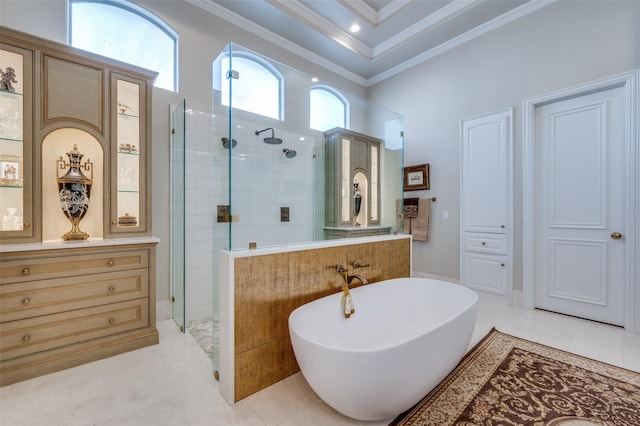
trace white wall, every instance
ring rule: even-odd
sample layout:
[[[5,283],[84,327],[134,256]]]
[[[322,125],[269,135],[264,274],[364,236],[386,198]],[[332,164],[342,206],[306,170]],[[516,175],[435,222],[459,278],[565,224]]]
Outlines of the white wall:
[[[521,194],[522,154],[522,100],[540,94],[634,69],[640,67],[640,1],[559,1],[369,88],[369,99],[405,115],[405,165],[431,163],[431,190],[420,195],[437,196],[437,202],[432,204],[433,213],[431,242],[413,242],[413,263],[416,273],[459,279],[459,128],[461,119],[509,107],[515,106],[514,211],[514,288],[522,289],[522,198]],[[442,220],[443,211],[449,211],[449,221]]]

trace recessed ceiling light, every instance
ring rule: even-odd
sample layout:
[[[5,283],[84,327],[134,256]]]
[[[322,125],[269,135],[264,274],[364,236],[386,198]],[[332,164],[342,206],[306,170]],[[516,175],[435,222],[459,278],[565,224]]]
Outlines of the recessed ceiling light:
[[[354,24],[350,27],[350,31],[353,33],[356,33],[360,31],[360,26],[358,24]]]
[[[316,77],[312,77],[314,78],[311,78],[311,81],[315,83],[319,81],[320,80]]]

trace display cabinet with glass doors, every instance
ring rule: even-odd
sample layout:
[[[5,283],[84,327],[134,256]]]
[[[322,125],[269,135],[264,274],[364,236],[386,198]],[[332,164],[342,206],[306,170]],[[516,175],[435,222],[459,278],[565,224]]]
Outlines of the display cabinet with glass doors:
[[[156,73],[13,30],[1,26],[0,31],[0,262],[0,327],[3,333],[0,343],[0,386],[157,343],[155,283],[156,272],[155,251],[159,240],[151,235],[151,173],[150,161],[151,95]]]

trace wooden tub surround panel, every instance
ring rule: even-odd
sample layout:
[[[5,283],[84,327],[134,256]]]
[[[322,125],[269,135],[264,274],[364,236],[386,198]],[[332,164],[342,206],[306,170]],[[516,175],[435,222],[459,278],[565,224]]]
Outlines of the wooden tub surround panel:
[[[280,253],[239,257],[234,260],[234,365],[235,401],[242,399],[299,371],[290,341],[288,327],[288,317],[293,310],[302,305],[322,297],[341,291],[343,277],[335,269],[338,262],[348,268],[350,275],[362,275],[371,283],[388,279],[410,276],[411,255],[410,238]],[[354,269],[353,262],[368,266]],[[354,280],[354,286],[362,285]]]

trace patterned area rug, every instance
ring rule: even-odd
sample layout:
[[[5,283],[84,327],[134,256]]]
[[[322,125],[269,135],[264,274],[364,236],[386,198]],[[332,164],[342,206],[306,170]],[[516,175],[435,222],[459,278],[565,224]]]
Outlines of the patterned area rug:
[[[452,373],[418,404],[392,422],[391,426],[424,425],[526,425],[545,426],[640,425],[640,373],[634,372],[501,333],[494,329],[469,352]]]

